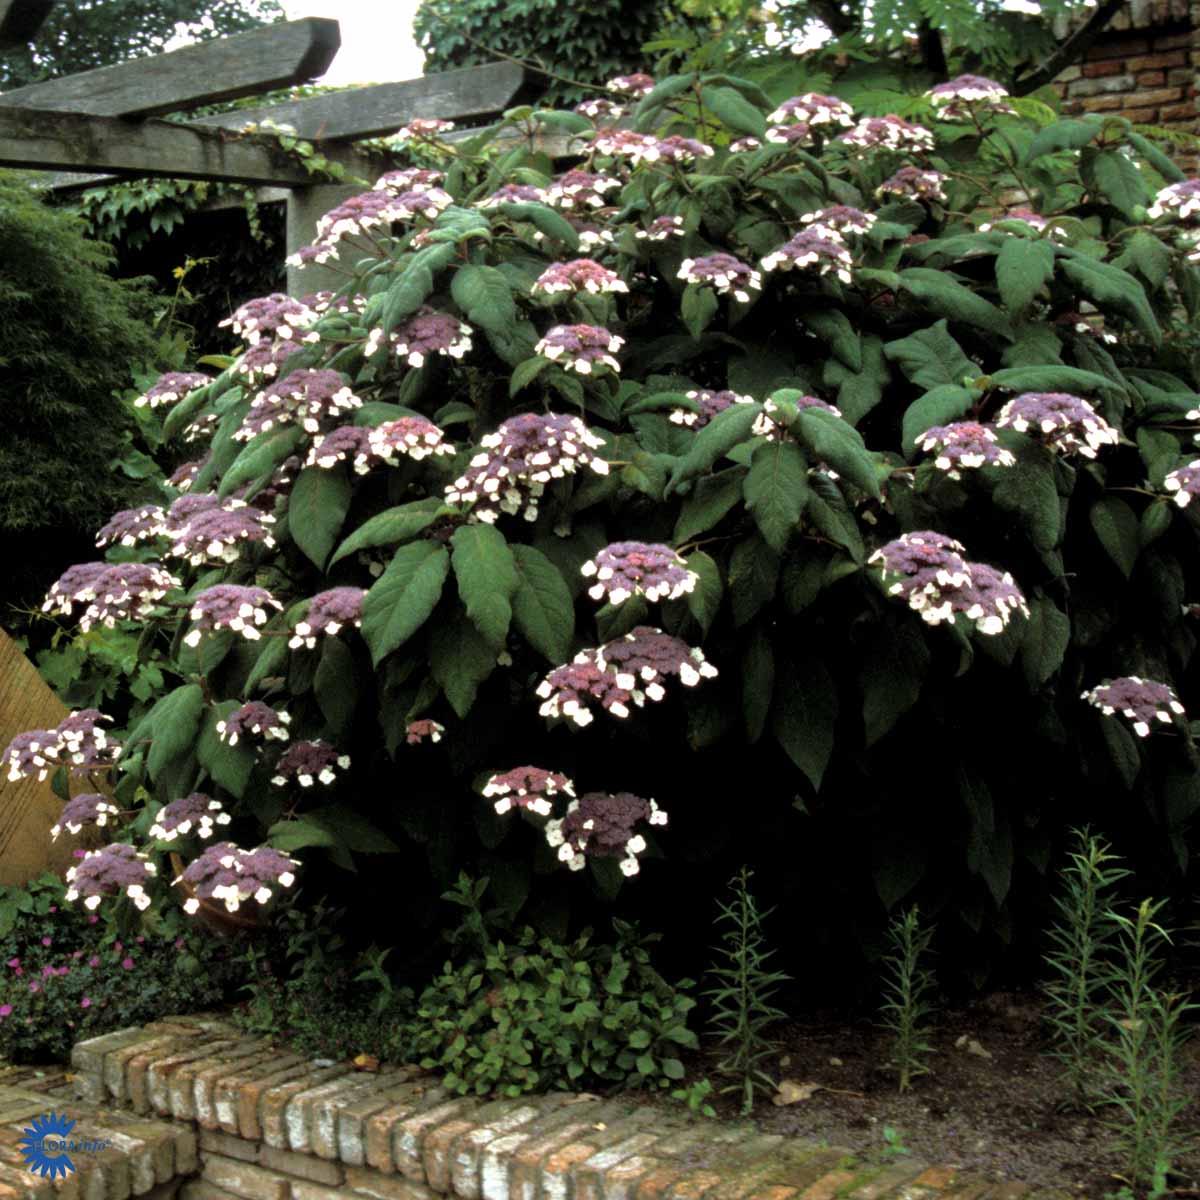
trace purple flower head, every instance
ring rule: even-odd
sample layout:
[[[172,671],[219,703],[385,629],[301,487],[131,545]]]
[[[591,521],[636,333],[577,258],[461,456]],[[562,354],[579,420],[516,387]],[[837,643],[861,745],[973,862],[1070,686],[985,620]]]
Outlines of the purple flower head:
[[[546,192],[543,188],[528,184],[507,183],[482,200],[478,202],[477,207],[484,208],[490,208],[509,203],[546,203]]]
[[[998,445],[996,434],[989,426],[977,422],[965,421],[929,428],[915,440],[923,452],[937,452],[934,466],[955,480],[961,478],[961,470],[990,466],[1008,467],[1014,465],[1016,460],[1012,453]]]
[[[692,591],[700,577],[688,568],[684,559],[670,546],[628,541],[609,544],[581,567],[581,573],[586,577],[595,577],[596,583],[588,591],[593,600],[604,600],[615,606],[636,595],[643,595],[652,602],[664,599],[676,599]]]
[[[194,833],[198,838],[207,839],[213,835],[216,825],[229,824],[231,819],[219,801],[203,793],[197,792],[170,802],[159,811],[153,824],[148,831],[148,836],[168,843]]]
[[[935,170],[925,170],[911,166],[904,166],[878,187],[876,194],[880,197],[890,194],[910,199],[945,201],[944,183],[947,177]]]
[[[200,471],[208,460],[207,456],[204,458],[183,463],[165,480],[168,486],[182,492],[187,492],[191,487]]]
[[[98,850],[86,852],[81,862],[67,870],[66,879],[69,886],[64,898],[70,903],[82,896],[85,909],[96,909],[104,897],[126,894],[141,911],[148,907],[151,901],[145,889],[157,872],[155,865],[131,846],[123,843],[113,843]]]
[[[760,149],[762,144],[759,138],[747,135],[736,139],[729,144],[728,151],[735,154],[748,152]]]
[[[60,722],[55,731],[60,745],[59,753],[62,760],[76,767],[88,768],[109,765],[114,761],[120,745],[110,741],[101,723],[111,723],[113,718],[93,708],[72,712]]]
[[[814,127],[851,127],[854,122],[852,108],[845,102],[835,97],[813,93],[807,93],[785,100],[767,118],[769,122],[776,124],[801,122]]]
[[[855,149],[868,151],[879,149],[909,153],[932,152],[935,142],[933,134],[925,128],[908,122],[896,115],[886,115],[881,117],[863,118],[851,129],[838,139],[839,143]]]
[[[55,730],[40,729],[19,733],[10,742],[3,753],[3,762],[8,765],[8,781],[13,782],[36,775],[39,781],[44,780],[52,767],[57,766],[61,743]]]
[[[659,138],[653,135],[620,129],[598,130],[592,139],[592,147],[599,154],[627,159],[634,166],[644,163],[664,162],[687,165],[699,158],[710,157],[715,153],[712,147],[695,139],[678,136]]]
[[[434,139],[440,134],[452,131],[456,127],[453,121],[436,118],[414,118],[399,129],[390,139],[397,145],[403,145],[410,141],[420,141]]]
[[[672,409],[669,416],[670,422],[696,429],[703,428],[717,415],[734,403],[753,403],[753,398],[729,390],[715,391],[701,389],[685,392],[686,398],[699,404],[700,410],[699,414],[683,408]]]
[[[877,550],[867,561],[880,565],[888,594],[901,597],[929,624],[954,621],[957,612],[974,622],[979,633],[993,635],[1002,632],[1013,612],[1030,615],[1025,600],[1008,573],[1000,573],[989,565],[967,562],[962,544],[932,530],[903,535]]]
[[[679,216],[662,216],[654,219],[647,228],[636,230],[635,238],[651,241],[665,241],[673,237],[682,237],[685,233],[683,218]]]
[[[744,303],[750,301],[749,290],[761,290],[761,274],[730,254],[719,252],[695,259],[686,258],[681,262],[676,278],[698,285],[712,287],[719,294],[731,294],[739,301]]]
[[[764,136],[767,143],[778,145],[803,145],[813,141],[813,134],[809,124],[802,122],[783,125],[772,125],[767,128]]]
[[[219,323],[222,327],[231,326],[234,333],[249,346],[255,346],[262,340],[270,341],[278,338],[286,341],[313,342],[319,341],[319,335],[309,328],[320,315],[297,300],[279,292],[251,300],[237,308],[232,315]]]
[[[184,639],[185,644],[196,647],[205,633],[229,629],[250,640],[258,640],[261,636],[257,627],[265,624],[269,618],[268,608],[282,609],[282,605],[262,587],[221,584],[204,590],[195,596],[189,614],[194,626]]]
[[[615,124],[626,113],[626,108],[604,98],[591,98],[575,105],[572,111],[598,123],[606,122],[610,125]]]
[[[409,722],[406,728],[406,743],[411,745],[421,743],[427,739],[434,743],[440,742],[445,727],[436,721],[429,719],[419,719]]]
[[[234,434],[235,439],[246,441],[276,426],[297,421],[306,432],[316,435],[331,420],[360,407],[363,402],[352,391],[338,372],[326,369],[300,369],[269,385],[255,396],[243,424]]]
[[[1004,405],[994,422],[998,428],[1010,428],[1021,433],[1029,432],[1042,438],[1050,448],[1061,454],[1078,453],[1088,458],[1094,458],[1100,446],[1119,443],[1119,432],[1098,415],[1087,401],[1073,395],[1062,393],[1023,393]]]
[[[389,349],[412,367],[421,368],[430,355],[439,355],[459,359],[472,349],[471,328],[454,316],[426,308],[399,325],[386,339]],[[382,327],[371,330],[364,348],[364,354],[369,357],[378,351],[385,341]]]
[[[532,285],[533,293],[545,295],[587,293],[596,294],[628,292],[628,285],[613,271],[590,259],[584,258],[562,263],[555,263],[545,270]]]
[[[244,851],[229,841],[209,847],[185,868],[177,880],[190,886],[195,895],[183,904],[186,912],[196,913],[200,900],[215,900],[223,902],[228,912],[236,912],[242,903],[251,898],[261,905],[267,903],[272,897],[276,888],[286,888],[292,885],[299,862],[271,848],[261,847],[252,851]]]
[[[97,623],[113,629],[118,621],[140,620],[150,615],[158,603],[171,589],[181,587],[180,582],[157,564],[149,563],[98,564],[88,563],[69,568],[52,587],[42,611],[55,611],[71,616],[76,604],[86,606],[78,622],[85,632]]]
[[[274,523],[274,517],[237,499],[216,500],[211,494],[188,494],[175,501],[167,515],[165,531],[173,543],[169,553],[197,566],[212,561],[229,563],[236,560],[241,546],[246,543],[259,543],[268,548],[276,544],[267,527]],[[198,502],[190,509],[183,507],[185,500]]]
[[[1173,494],[1174,501],[1180,507],[1186,507],[1194,497],[1200,496],[1200,460],[1195,460],[1185,466],[1175,469],[1167,474],[1164,481],[1164,489]]]
[[[502,815],[512,808],[524,808],[540,816],[550,816],[553,810],[552,797],[562,794],[574,797],[574,783],[564,775],[532,766],[524,766],[491,776],[481,791],[484,798],[499,797],[494,806],[496,812]]]
[[[561,364],[566,369],[590,376],[597,365],[607,367],[617,373],[621,368],[614,355],[624,343],[623,339],[598,326],[577,324],[553,326],[535,346],[536,353]]]
[[[667,825],[668,815],[652,800],[646,800],[627,792],[614,794],[592,792],[572,801],[564,818],[547,822],[545,832],[547,843],[558,851],[558,858],[573,870],[583,869],[586,857],[619,858],[622,873],[627,876],[637,874],[639,869],[638,856],[648,847],[645,838],[635,830],[641,821],[651,825]]]
[[[399,194],[414,191],[428,190],[443,181],[445,173],[432,169],[411,167],[387,172],[378,178],[374,186],[374,190],[384,190]]]
[[[1187,220],[1200,210],[1200,179],[1190,179],[1167,185],[1157,193],[1154,201],[1147,211],[1151,219],[1157,219],[1169,214],[1179,220]]]
[[[118,817],[120,810],[105,795],[90,793],[77,796],[65,804],[58,821],[50,830],[51,838],[55,841],[64,830],[73,835],[80,833],[85,826],[94,825],[98,827],[106,826],[110,817]]]
[[[233,368],[234,372],[244,377],[247,386],[258,386],[266,382],[280,377],[286,373],[286,364],[293,355],[304,348],[300,340],[277,338],[273,340],[263,340],[250,347],[242,354]]]
[[[628,717],[630,700],[639,706],[644,703],[644,694],[619,685],[615,674],[599,663],[597,649],[580,651],[572,662],[551,671],[538,687],[536,695],[544,701],[539,710],[540,715],[550,718],[566,717],[582,728],[594,720],[593,704],[597,704],[607,712],[619,718]]]
[[[444,435],[440,428],[423,417],[409,417],[405,416],[388,422],[369,430],[369,442],[371,453],[389,466],[397,466],[402,458],[406,457],[416,461],[431,455],[452,455],[456,452],[454,446],[443,441]]]
[[[655,87],[655,79],[650,75],[643,72],[614,77],[604,85],[610,90],[634,98],[641,98],[648,94]]]
[[[414,220],[418,215],[434,220],[443,209],[452,203],[452,198],[442,189],[422,183],[408,189],[380,188],[351,197],[324,214],[317,223],[317,236],[313,245],[335,254],[337,245],[342,239],[363,235],[377,227],[389,228],[394,223]]]
[[[681,640],[653,627],[642,626],[598,648],[596,664],[614,672],[620,687],[642,689],[651,701],[660,701],[663,696],[662,682],[669,677],[678,677],[685,686],[695,686],[704,678],[713,678],[718,674],[717,669],[706,661],[700,648],[691,648]]]
[[[1166,684],[1133,676],[1119,678],[1082,693],[1081,698],[1099,708],[1106,715],[1120,713],[1132,722],[1135,733],[1140,737],[1147,737],[1151,731],[1151,723],[1155,720],[1165,724],[1171,723],[1173,715],[1184,716],[1185,712],[1174,691]]]
[[[515,514],[524,507],[525,520],[534,521],[538,514],[538,501],[547,483],[585,467],[597,474],[607,474],[609,464],[590,452],[605,444],[576,417],[556,414],[523,414],[504,421],[496,432],[481,439],[481,452],[472,458],[464,475],[445,490],[448,504],[475,504],[472,517],[492,524],[501,512]]]
[[[936,85],[925,93],[943,121],[970,120],[979,112],[1013,115],[1014,110],[1006,101],[1010,93],[997,82],[983,76],[964,74],[949,81]]]
[[[95,544],[100,547],[115,543],[124,546],[133,546],[142,541],[148,541],[160,535],[165,517],[164,510],[157,505],[149,504],[134,509],[118,511],[98,532]]]
[[[346,771],[350,766],[350,757],[345,755],[339,756],[334,746],[324,741],[299,741],[290,746],[276,765],[276,773],[270,781],[277,786],[285,786],[293,779],[302,787],[311,787],[316,780],[325,785],[332,784],[337,777],[337,770]]]
[[[13,1007],[9,1004],[0,1005],[0,1017],[8,1017],[13,1011]]]
[[[564,173],[548,186],[545,193],[545,201],[548,205],[562,209],[578,212],[605,207],[605,193],[623,187],[622,180],[611,175],[574,168]]]
[[[379,462],[370,444],[370,433],[367,428],[353,425],[342,425],[315,440],[305,461],[305,466],[314,466],[329,470],[341,462],[350,462],[357,474],[366,474]]]
[[[801,215],[801,224],[830,230],[841,235],[852,234],[864,234],[872,228],[878,217],[851,206],[835,205]]]
[[[852,258],[841,235],[832,229],[819,226],[812,226],[798,232],[784,245],[762,259],[761,266],[764,271],[812,268],[818,275],[832,274],[845,283],[850,283]]]
[[[362,608],[365,591],[356,587],[342,586],[316,594],[310,601],[307,614],[295,627],[293,636],[289,639],[289,648],[295,649],[304,646],[310,649],[315,648],[317,634],[335,636],[343,627],[362,628]]]
[[[260,701],[249,701],[233,711],[216,725],[219,739],[232,746],[237,745],[239,740],[252,738],[264,740],[275,739],[286,741],[289,736],[287,727],[291,719],[290,714],[277,710]]]
[[[151,387],[134,401],[135,407],[149,407],[153,409],[161,405],[172,405],[199,388],[211,383],[211,378],[205,374],[194,372],[170,372],[160,376]]]

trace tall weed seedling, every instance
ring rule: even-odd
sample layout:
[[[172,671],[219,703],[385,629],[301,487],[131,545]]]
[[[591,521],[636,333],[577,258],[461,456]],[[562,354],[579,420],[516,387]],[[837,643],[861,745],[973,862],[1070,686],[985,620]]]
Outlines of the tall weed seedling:
[[[1049,948],[1043,957],[1051,975],[1042,988],[1046,1003],[1045,1017],[1054,1045],[1052,1053],[1062,1065],[1065,1077],[1077,1103],[1087,1104],[1106,1030],[1102,1014],[1107,992],[1113,981],[1110,961],[1119,927],[1108,911],[1112,889],[1131,872],[1116,865],[1120,857],[1109,853],[1110,847],[1085,828],[1072,831],[1077,844],[1063,873],[1063,892],[1053,900],[1059,917],[1048,933]]]
[[[1195,1147],[1197,1138],[1179,1134],[1176,1120],[1191,1101],[1178,1087],[1182,1046],[1188,1036],[1181,1023],[1183,1016],[1200,1008],[1184,995],[1159,991],[1153,983],[1162,966],[1161,947],[1171,940],[1168,932],[1154,921],[1165,901],[1144,900],[1132,918],[1111,911],[1108,915],[1116,927],[1120,955],[1114,970],[1110,1005],[1102,1014],[1113,1035],[1103,1044],[1106,1054],[1104,1101],[1111,1111],[1107,1121],[1127,1163],[1127,1183],[1136,1191],[1150,1185],[1171,1161]]]
[[[773,909],[761,914],[748,887],[752,872],[744,866],[730,882],[732,898],[728,903],[718,902],[720,910],[716,924],[722,929],[720,945],[713,949],[718,961],[708,974],[716,982],[703,995],[713,1002],[709,1029],[726,1052],[716,1068],[719,1074],[733,1080],[720,1093],[741,1092],[741,1115],[752,1112],[756,1086],[775,1087],[762,1065],[776,1052],[778,1046],[765,1035],[766,1028],[786,1015],[770,1003],[779,985],[791,978],[784,973],[767,971],[765,964],[775,951],[767,949],[762,925]]]
[[[935,1007],[930,998],[935,986],[934,974],[922,964],[928,954],[934,928],[921,926],[918,908],[914,906],[905,913],[893,919],[888,928],[888,939],[893,951],[883,959],[886,971],[883,1009],[883,1025],[893,1033],[891,1062],[898,1074],[900,1093],[909,1090],[914,1079],[929,1072],[928,1059],[934,1050],[927,1039]]]

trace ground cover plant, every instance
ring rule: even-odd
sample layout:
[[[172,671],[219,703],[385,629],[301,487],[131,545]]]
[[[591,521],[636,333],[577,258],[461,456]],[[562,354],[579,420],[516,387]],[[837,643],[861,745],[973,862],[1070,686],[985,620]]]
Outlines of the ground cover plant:
[[[93,710],[18,738],[4,755],[11,775],[107,771],[121,817],[69,880],[70,903],[166,904],[173,886],[188,911],[264,912],[299,879],[346,908],[355,938],[394,946],[396,906],[406,912],[405,947],[427,949],[439,919],[438,898],[462,869],[489,879],[489,901],[548,935],[650,911],[666,968],[695,967],[708,939],[680,899],[751,863],[763,902],[808,931],[780,953],[780,970],[853,981],[896,904],[918,902],[965,981],[978,983],[1006,949],[1030,955],[1051,855],[1086,809],[1166,894],[1190,871],[1189,824],[1200,801],[1186,672],[1194,649],[1196,518],[1195,243],[1200,187],[1119,117],[1066,121],[977,77],[934,87],[921,124],[856,114],[830,96],[769,97],[736,76],[626,77],[575,112],[512,111],[502,125],[530,137],[496,148],[489,133],[451,147],[428,120],[406,131],[421,159],[331,212],[299,260],[333,262],[347,274],[341,294],[248,300],[229,320],[246,349],[215,379],[167,377],[144,396],[167,436],[199,443],[157,502],[114,515],[99,534],[105,555],[65,573],[46,603],[63,622],[134,632],[164,679],[121,730]],[[535,138],[550,131],[577,137],[579,165],[557,172]],[[71,812],[86,822],[103,793],[86,790]]]

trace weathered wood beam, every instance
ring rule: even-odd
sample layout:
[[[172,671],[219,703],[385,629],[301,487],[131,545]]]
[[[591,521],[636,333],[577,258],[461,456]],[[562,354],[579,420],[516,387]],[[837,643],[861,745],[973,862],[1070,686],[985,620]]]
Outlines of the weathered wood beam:
[[[67,170],[86,169],[124,176],[158,175],[186,179],[216,179],[253,184],[294,187],[311,185],[312,177],[302,166],[287,158],[269,138],[232,136],[221,130],[208,130],[158,120],[136,121],[61,112],[0,107],[0,166]],[[327,146],[326,157],[340,162],[353,174],[370,180],[376,168],[353,151]]]
[[[302,139],[360,139],[392,133],[414,118],[452,119],[500,112],[506,108],[522,84],[525,71],[514,64],[500,63],[457,70],[405,81],[366,86],[310,98],[201,118],[193,124],[235,128],[265,119],[293,126]]]
[[[26,86],[0,95],[0,106],[53,110],[102,116],[153,116],[188,110],[203,104],[239,98],[312,80],[327,70],[340,45],[339,25],[334,19],[308,18],[266,27],[165,53]]]
[[[6,50],[25,45],[34,38],[54,5],[55,0],[0,0],[0,50]]]

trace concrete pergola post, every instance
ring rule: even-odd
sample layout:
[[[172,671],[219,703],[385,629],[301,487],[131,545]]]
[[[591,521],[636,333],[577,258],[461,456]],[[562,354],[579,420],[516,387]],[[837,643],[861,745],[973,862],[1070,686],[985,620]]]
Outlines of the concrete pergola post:
[[[311,243],[315,239],[317,222],[325,213],[363,190],[362,185],[322,184],[290,189],[286,202],[286,243],[289,256],[301,246]],[[338,291],[346,276],[328,265],[310,264],[302,268],[289,265],[287,271],[287,290],[289,295],[299,296],[322,290]]]

